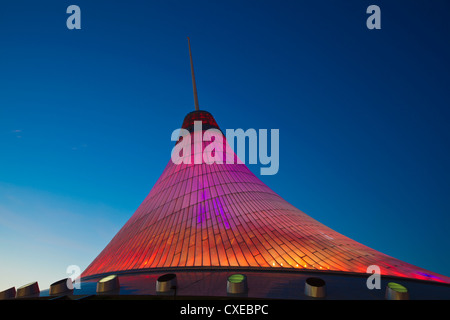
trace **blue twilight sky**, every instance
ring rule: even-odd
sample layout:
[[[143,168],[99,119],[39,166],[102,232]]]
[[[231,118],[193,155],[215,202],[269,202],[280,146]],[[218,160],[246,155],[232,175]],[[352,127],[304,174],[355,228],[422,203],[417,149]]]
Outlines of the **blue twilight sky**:
[[[19,0],[1,2],[0,14],[0,290],[38,280],[42,289],[67,275],[66,267],[77,264],[83,270],[107,244],[144,199],[170,159],[172,130],[180,127],[184,117],[193,107],[187,38],[191,40],[200,106],[212,113],[222,129],[280,129],[280,169],[276,175],[259,177],[271,188],[302,211],[339,232],[374,249],[429,270],[450,276],[449,237],[450,213],[450,66],[450,24],[448,20],[450,5],[448,0],[392,1],[371,0],[285,1],[228,0],[224,1],[154,1]],[[381,7],[381,30],[368,30],[366,9],[371,3]],[[81,7],[81,31],[66,28],[67,7],[72,4]],[[251,170],[259,176],[259,165],[251,165]]]

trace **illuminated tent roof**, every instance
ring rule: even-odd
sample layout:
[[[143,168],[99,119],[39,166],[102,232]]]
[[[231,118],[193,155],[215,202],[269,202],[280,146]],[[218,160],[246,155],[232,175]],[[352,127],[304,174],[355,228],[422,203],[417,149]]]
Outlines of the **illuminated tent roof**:
[[[224,158],[224,163],[174,164],[171,159],[148,195],[132,216],[106,247],[84,271],[82,277],[112,273],[163,268],[181,269],[190,267],[221,270],[233,267],[268,269],[314,270],[321,272],[365,273],[369,265],[378,265],[383,275],[450,283],[449,278],[417,267],[386,255],[361,244],[332,230],[291,205],[267,186],[242,163],[226,164],[225,155],[229,153],[236,157],[224,138],[224,150],[215,150]],[[219,128],[211,114],[205,111],[193,111],[187,115],[182,127],[189,130],[191,136],[192,152],[202,152],[210,142],[202,142],[202,151],[194,148],[195,135],[210,135],[208,128]],[[193,122],[200,119],[203,124],[203,132],[193,132]]]

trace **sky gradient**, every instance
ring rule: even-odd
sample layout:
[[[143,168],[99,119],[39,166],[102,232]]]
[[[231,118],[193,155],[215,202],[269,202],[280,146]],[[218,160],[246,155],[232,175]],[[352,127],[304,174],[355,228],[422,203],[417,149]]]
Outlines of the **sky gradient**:
[[[280,170],[275,176],[259,176],[260,165],[248,166],[257,176],[284,199],[325,225],[365,245],[406,262],[449,276],[450,268],[448,229],[450,225],[450,130],[450,82],[449,1],[315,1],[162,1],[27,1],[4,2],[0,9],[0,230],[0,290],[38,280],[42,290],[53,282],[68,276],[66,267],[76,264],[83,270],[102,250],[143,201],[169,161],[173,143],[170,139],[172,131],[180,127],[185,115],[194,109],[187,42],[187,35],[191,41],[200,107],[212,113],[221,129],[280,129]],[[66,9],[71,3],[81,7],[81,30],[68,30]],[[368,30],[366,9],[372,3],[381,7],[381,30]]]

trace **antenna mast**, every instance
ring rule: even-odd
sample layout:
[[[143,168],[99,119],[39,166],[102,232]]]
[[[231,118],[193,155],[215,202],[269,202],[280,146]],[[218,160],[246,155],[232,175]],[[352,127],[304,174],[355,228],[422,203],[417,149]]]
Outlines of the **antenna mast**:
[[[199,110],[199,106],[197,92],[196,84],[195,79],[193,63],[191,49],[189,36],[188,38],[187,36],[189,48],[190,62],[192,79],[193,87],[194,100],[195,106],[195,110],[197,111]]]

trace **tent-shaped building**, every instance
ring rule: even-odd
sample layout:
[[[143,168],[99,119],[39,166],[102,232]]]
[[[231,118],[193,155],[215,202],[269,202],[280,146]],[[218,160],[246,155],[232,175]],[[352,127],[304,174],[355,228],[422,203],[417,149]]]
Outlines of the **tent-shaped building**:
[[[122,278],[151,279],[154,283],[149,290],[156,294],[157,278],[165,274],[177,275],[179,294],[190,295],[227,295],[226,286],[228,277],[234,274],[245,275],[247,282],[253,281],[245,294],[254,297],[291,298],[305,295],[301,283],[309,278],[331,280],[334,285],[341,283],[343,290],[337,290],[335,298],[348,297],[358,299],[367,294],[367,298],[374,297],[375,290],[370,290],[367,286],[368,272],[378,267],[384,280],[397,282],[408,283],[408,287],[420,285],[437,287],[449,293],[449,287],[438,283],[450,283],[449,278],[406,263],[365,246],[327,227],[293,206],[273,191],[248,169],[246,165],[239,161],[224,137],[223,149],[217,148],[215,158],[223,157],[222,163],[204,161],[196,165],[194,159],[197,154],[209,155],[204,151],[211,143],[211,128],[220,129],[210,112],[197,110],[187,114],[181,127],[189,132],[190,154],[185,155],[190,160],[176,164],[170,159],[164,171],[148,195],[133,215],[106,247],[86,269],[81,276],[83,281],[95,281],[112,274]],[[194,131],[195,121],[202,121],[203,132]],[[353,291],[348,289],[351,283],[360,283]],[[227,155],[234,158],[234,163],[226,164]],[[200,149],[194,142],[202,140]],[[181,279],[185,279],[184,293]],[[182,143],[186,136],[177,143]]]
[[[210,112],[199,110],[191,56],[191,65],[196,110],[187,114],[182,125],[184,132],[177,143],[185,148],[178,154],[183,161],[176,163],[171,159],[148,195],[136,211],[105,248],[82,273],[80,288],[70,289],[63,286],[59,294],[69,291],[71,295],[92,297],[104,293],[117,296],[130,294],[151,297],[157,295],[174,295],[186,297],[238,297],[292,299],[326,298],[335,299],[424,299],[450,299],[450,278],[423,269],[386,255],[357,242],[327,227],[293,206],[269,188],[239,160],[225,138],[214,150],[205,151],[221,131]],[[371,284],[372,269],[381,272],[380,288],[374,288],[376,280]],[[194,161],[199,154],[203,161]],[[52,287],[45,294],[52,295]],[[195,129],[200,122],[202,130]],[[53,285],[62,285],[60,281]]]

